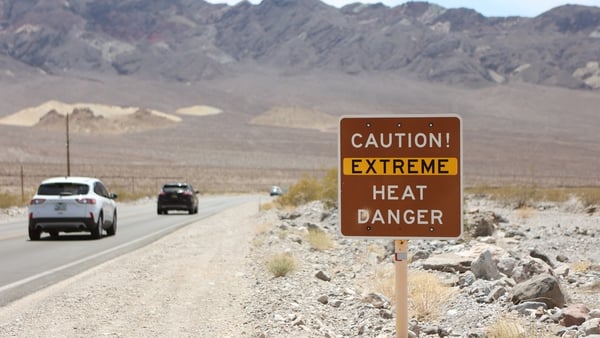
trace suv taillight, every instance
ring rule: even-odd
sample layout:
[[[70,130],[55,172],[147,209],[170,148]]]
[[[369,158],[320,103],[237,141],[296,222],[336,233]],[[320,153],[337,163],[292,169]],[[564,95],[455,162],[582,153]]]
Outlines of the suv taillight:
[[[81,204],[96,204],[96,200],[92,198],[79,198],[75,201]]]
[[[37,198],[30,200],[30,205],[37,205],[41,204],[45,202],[45,199]]]

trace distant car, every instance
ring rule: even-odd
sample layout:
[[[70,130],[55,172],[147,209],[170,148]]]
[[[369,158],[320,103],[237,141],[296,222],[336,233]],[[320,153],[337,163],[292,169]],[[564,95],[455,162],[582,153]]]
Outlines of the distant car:
[[[196,214],[198,211],[198,200],[197,195],[199,192],[193,188],[191,184],[183,182],[177,182],[175,183],[168,183],[164,185],[159,193],[157,201],[157,214],[167,214],[169,210],[177,210],[188,211],[189,214]]]
[[[28,207],[29,221],[28,231],[30,240],[39,240],[42,232],[48,232],[52,238],[58,237],[60,232],[90,232],[92,237],[98,239],[102,237],[104,229],[110,237],[116,234],[117,226],[117,209],[115,201],[117,195],[109,192],[103,183],[98,178],[82,177],[55,177],[42,181]]]
[[[283,194],[281,187],[277,186],[272,186],[270,190],[270,196],[279,196]]]

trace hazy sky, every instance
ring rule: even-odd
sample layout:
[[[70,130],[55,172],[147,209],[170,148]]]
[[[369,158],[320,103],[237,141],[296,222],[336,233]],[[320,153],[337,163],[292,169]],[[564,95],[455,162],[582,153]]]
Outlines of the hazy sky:
[[[577,4],[600,7],[600,0],[573,0],[569,1],[559,0],[432,0],[427,2],[435,3],[447,8],[456,8],[461,7],[472,8],[486,16],[505,16],[514,15],[532,17],[536,16],[552,8],[566,4]],[[377,3],[379,2],[391,7],[407,2],[404,0],[373,0],[375,1],[365,0],[360,1],[354,0],[321,0],[324,2],[337,7],[340,7],[346,4],[357,2],[366,3]],[[239,2],[239,0],[206,0],[212,3],[226,3],[233,5]],[[251,0],[250,2],[254,4],[260,3],[260,0]]]

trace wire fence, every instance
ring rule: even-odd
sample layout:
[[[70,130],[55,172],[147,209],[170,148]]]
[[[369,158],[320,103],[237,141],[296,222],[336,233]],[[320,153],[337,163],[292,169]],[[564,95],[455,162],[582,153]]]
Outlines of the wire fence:
[[[163,184],[169,182],[189,182],[202,193],[231,193],[268,192],[271,185],[278,185],[284,187],[294,184],[298,179],[307,174],[318,176],[325,174],[326,169],[309,171],[305,170],[283,169],[214,168],[191,165],[175,165],[168,163],[155,165],[107,164],[76,164],[68,169],[65,164],[49,163],[0,163],[0,193],[9,193],[13,195],[20,195],[22,201],[28,200],[35,192],[41,181],[50,177],[67,176],[67,171],[72,176],[96,177],[102,180],[110,191],[136,195],[145,194],[152,195],[158,192]]]
[[[164,176],[142,177],[122,175],[101,175],[100,179],[108,186],[111,191],[127,191],[130,195],[135,195],[139,193],[147,193],[151,191],[157,191],[166,181],[181,181],[181,178],[177,176]],[[20,195],[21,201],[25,201],[33,195],[41,181],[49,177],[60,176],[63,175],[49,175],[25,173],[25,169],[21,168],[18,173],[6,173],[0,174],[0,192],[16,194]]]

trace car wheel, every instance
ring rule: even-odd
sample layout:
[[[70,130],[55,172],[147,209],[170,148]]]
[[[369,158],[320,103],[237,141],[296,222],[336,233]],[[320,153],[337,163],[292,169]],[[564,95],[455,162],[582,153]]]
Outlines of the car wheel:
[[[112,226],[107,229],[107,235],[109,236],[113,236],[116,234],[117,226],[117,215],[116,210],[113,216],[113,220],[111,225]]]
[[[40,240],[41,235],[41,231],[30,227],[29,230],[29,237],[31,241],[35,241]]]
[[[59,232],[57,231],[50,231],[49,233],[51,238],[54,239],[58,239],[59,235]]]
[[[98,221],[95,228],[91,231],[91,237],[95,239],[100,239],[102,236],[102,230],[103,218],[101,214],[98,219]]]

